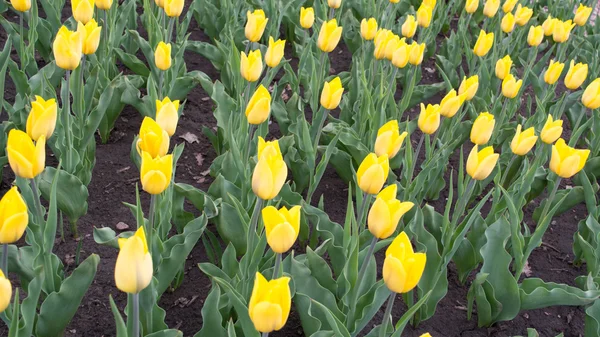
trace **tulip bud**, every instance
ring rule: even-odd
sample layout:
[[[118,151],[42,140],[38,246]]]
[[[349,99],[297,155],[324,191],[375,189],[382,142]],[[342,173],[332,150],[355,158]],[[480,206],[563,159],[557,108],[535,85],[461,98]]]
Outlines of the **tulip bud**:
[[[301,206],[295,206],[288,210],[285,206],[278,210],[272,206],[268,206],[262,210],[262,218],[266,232],[267,242],[274,253],[282,254],[288,251],[293,245],[298,237],[300,226],[300,215]]]
[[[371,18],[369,19],[363,19],[361,22],[361,37],[366,40],[369,41],[374,39],[377,32],[378,26],[377,22],[375,18]]]
[[[376,155],[381,156],[385,154],[390,158],[393,158],[399,151],[401,147],[404,140],[408,134],[406,131],[400,134],[397,120],[392,120],[383,125],[378,131],[374,149]]]
[[[510,99],[512,99],[516,97],[520,90],[523,81],[520,79],[517,81],[512,74],[508,74],[505,78],[502,83],[502,92],[504,96]]]
[[[265,156],[276,156],[280,158],[283,158],[278,142],[278,140],[269,141],[265,141],[261,136],[258,136],[257,153],[257,158],[260,159]]]
[[[331,19],[333,20],[323,22],[319,35],[317,43],[318,47],[324,52],[328,53],[334,50],[338,44],[340,40],[342,34],[343,28],[337,24],[337,19]]]
[[[439,127],[440,123],[440,106],[428,104],[426,108],[422,102],[421,104],[421,111],[418,120],[418,126],[421,131],[426,134],[430,135],[436,132]]]
[[[11,4],[15,10],[20,12],[24,12],[28,11],[31,7],[31,0],[10,0]],[[0,310],[1,313],[3,311],[1,310]]]
[[[501,24],[501,28],[504,33],[510,33],[514,30],[515,22],[515,18],[512,13],[507,13],[502,19]]]
[[[101,34],[101,27],[99,27],[97,22],[92,18],[88,23],[84,25],[80,21],[78,24],[78,28],[82,33],[83,39],[82,52],[86,55],[90,55],[95,53],[99,45]]]
[[[142,152],[142,162],[140,170],[140,178],[143,190],[150,194],[154,195],[159,194],[165,191],[169,185],[172,177],[173,163],[173,155],[168,155],[161,157],[152,158],[150,154],[146,152]]]
[[[493,32],[485,34],[487,33],[481,29],[480,33],[473,50],[476,55],[482,57],[486,55],[489,51],[493,45],[494,41],[494,34]]]
[[[65,70],[73,70],[78,67],[82,56],[82,44],[83,40],[82,36],[83,32],[79,31],[74,32],[69,30],[63,25],[59,30],[53,44],[53,52],[57,66]]]
[[[259,138],[258,153],[258,162],[254,169],[252,180],[252,188],[255,195],[264,200],[269,200],[275,198],[280,191],[287,177],[287,166],[279,149],[278,142],[270,143],[266,143]]]
[[[499,157],[499,154],[494,153],[493,148],[490,146],[486,147],[480,151],[478,151],[478,145],[475,145],[472,149],[468,157],[466,166],[467,172],[470,177],[475,180],[483,180],[487,178],[493,171]]]
[[[164,8],[164,0],[155,0],[155,3],[158,7],[163,8]]]
[[[551,144],[555,142],[561,135],[563,131],[563,122],[561,119],[553,120],[552,115],[548,114],[547,120],[542,130],[540,137],[543,142],[547,144]]]
[[[94,0],[71,0],[72,10],[73,16],[76,21],[86,24],[93,18],[94,10]]]
[[[336,109],[339,105],[341,100],[344,89],[342,86],[341,80],[339,77],[335,77],[334,79],[329,82],[325,82],[321,95],[320,102],[323,107],[328,110],[332,110]]]
[[[396,50],[401,46],[406,44],[405,39],[405,38],[400,39],[400,37],[399,36],[394,34],[387,42],[385,46],[385,58],[389,60],[393,60],[393,55]]]
[[[280,39],[276,41],[271,37],[269,37],[269,45],[267,51],[265,55],[265,62],[269,67],[273,68],[279,65],[280,62],[284,55],[285,41]]]
[[[557,20],[553,32],[553,40],[558,43],[561,43],[567,41],[570,36],[571,30],[577,25],[570,20],[564,22]]]
[[[417,22],[414,16],[412,15],[407,15],[406,19],[402,26],[402,35],[407,38],[411,38],[415,35],[417,28]]]
[[[257,272],[255,277],[253,289],[248,308],[249,316],[256,330],[262,333],[268,333],[282,329],[287,321],[291,307],[291,295],[289,287],[290,277],[283,277],[269,281],[266,280],[263,275]]]
[[[0,201],[0,244],[11,244],[20,240],[24,233],[28,224],[28,215],[27,206],[21,195],[18,191],[17,186],[13,186],[2,198]]]
[[[421,64],[423,60],[424,55],[424,51],[426,46],[425,42],[420,44],[415,41],[413,41],[408,50],[409,54],[409,63],[416,66]]]
[[[430,333],[425,333],[420,336],[421,337],[432,337]]]
[[[533,14],[533,10],[527,7],[525,7],[519,4],[515,13],[515,20],[517,25],[522,26],[526,25],[531,18]]]
[[[465,9],[466,12],[470,14],[473,14],[478,8],[479,4],[479,0],[466,0]]]
[[[536,47],[540,45],[544,37],[544,31],[542,27],[543,26],[531,26],[529,30],[528,36],[527,39],[528,44],[533,47]]]
[[[26,128],[27,133],[32,140],[37,141],[43,134],[47,140],[52,136],[56,125],[57,115],[57,105],[55,99],[44,100],[41,96],[36,96],[36,100],[31,103],[32,108],[27,119]]]
[[[305,29],[309,29],[313,26],[315,18],[314,13],[314,9],[311,7],[307,8],[301,7],[300,20],[300,25]]]
[[[166,15],[171,18],[178,17],[180,16],[183,10],[184,4],[184,0],[163,0],[164,10]]]
[[[466,94],[466,100],[468,101],[472,99],[475,95],[477,92],[479,85],[479,80],[478,75],[474,75],[468,78],[464,77],[459,88],[459,95]]]
[[[560,138],[552,148],[552,152],[550,164],[550,169],[556,174],[562,178],[570,178],[579,172],[583,169],[590,154],[590,150],[581,150],[570,147],[565,143],[564,139]]]
[[[171,66],[171,44],[169,43],[167,44],[162,41],[157,45],[154,55],[155,57],[155,63],[156,67],[163,71],[168,70]]]
[[[142,152],[148,153],[153,158],[165,156],[168,151],[170,141],[168,131],[163,130],[159,124],[149,117],[145,117],[141,125],[136,146],[138,153],[141,157]]]
[[[341,6],[342,0],[327,0],[328,4],[329,7],[333,9],[337,9]]]
[[[153,276],[153,264],[146,237],[143,225],[130,238],[120,238],[118,242],[120,250],[116,261],[115,270],[115,280],[117,288],[122,291],[129,294],[137,294],[143,290],[151,283]]]
[[[477,145],[482,145],[488,142],[493,132],[495,125],[495,120],[493,115],[487,112],[483,112],[476,118],[474,122],[471,130],[470,137],[471,142]]]
[[[178,111],[179,109],[179,100],[171,101],[168,97],[166,97],[162,100],[164,101],[156,100],[156,120],[157,124],[171,136],[175,133],[179,117]]]
[[[399,3],[400,0],[389,0],[389,2],[394,4]]]
[[[13,128],[9,133],[7,144],[7,152],[9,163],[16,176],[26,179],[32,179],[42,172],[45,167],[45,146],[46,140],[45,135],[41,135],[34,146],[32,139],[24,132]]]
[[[261,84],[254,94],[251,98],[246,108],[245,113],[249,124],[258,125],[262,123],[268,119],[271,109],[271,96],[268,90]]]
[[[267,19],[263,10],[258,9],[253,12],[247,11],[247,22],[245,28],[245,35],[247,39],[251,42],[258,42],[261,38],[263,34],[269,19]]]
[[[241,52],[240,69],[241,74],[244,79],[249,82],[254,82],[259,79],[263,69],[262,56],[260,49],[254,51],[250,51],[247,56],[245,52]]]
[[[600,78],[597,78],[587,87],[583,94],[582,98],[582,102],[584,106],[590,109],[596,109],[600,107]]]
[[[403,41],[401,42],[404,42],[400,44],[393,53],[392,56],[392,63],[395,67],[399,68],[403,68],[407,65],[409,61],[409,57],[410,47]]]
[[[443,98],[440,104],[440,115],[449,118],[453,117],[458,111],[462,105],[465,100],[466,95],[457,95],[456,90],[453,89]]]
[[[546,36],[550,36],[553,35],[554,29],[558,20],[550,15],[549,15],[545,21],[543,22],[542,27],[544,31],[544,35]]]
[[[503,58],[498,60],[496,63],[495,69],[496,77],[502,80],[508,75],[510,74],[510,70],[513,62],[510,56],[511,55],[507,55]]]
[[[575,15],[574,22],[579,26],[584,26],[586,23],[592,12],[592,8],[590,7],[585,6],[582,4],[580,4],[577,10]]]
[[[549,66],[544,75],[544,80],[547,84],[551,85],[557,82],[564,68],[564,63],[556,62],[558,61],[551,60]]]
[[[504,13],[507,13],[512,12],[516,4],[519,0],[506,0],[503,5],[502,8]]]
[[[418,25],[424,28],[428,28],[430,25],[433,13],[433,8],[430,7],[425,4],[421,4],[421,5],[416,12]]]
[[[486,17],[490,18],[494,17],[498,10],[500,5],[500,0],[487,0],[485,4],[483,12]]]
[[[519,124],[517,127],[516,133],[511,142],[510,146],[513,153],[520,156],[526,155],[534,146],[538,138],[535,134],[535,130],[533,126],[522,132],[522,126]]]
[[[379,60],[385,58],[385,53],[387,48],[387,43],[394,38],[394,34],[390,31],[386,29],[379,29],[375,36],[374,43],[375,47],[374,52],[374,57]]]
[[[402,216],[412,209],[414,205],[412,202],[401,202],[396,199],[397,191],[397,184],[392,184],[384,189],[379,193],[368,214],[368,228],[372,235],[379,239],[386,239],[394,233]]]
[[[12,293],[12,287],[10,281],[5,277],[4,273],[0,270],[0,313],[4,312],[8,307],[11,301]]]
[[[387,179],[389,171],[389,165],[388,156],[384,154],[378,157],[375,153],[371,153],[365,157],[365,158],[359,167],[357,173],[357,181],[360,188],[363,192],[370,194],[376,194],[380,191]]]
[[[423,0],[422,3],[423,4],[424,4],[430,7],[430,8],[435,9],[437,2],[437,0]]]
[[[583,83],[587,77],[588,73],[588,64],[579,63],[575,64],[573,60],[571,60],[570,67],[568,72],[564,80],[565,86],[571,90],[575,90],[579,88]]]
[[[113,1],[114,0],[95,0],[95,4],[98,9],[103,10],[108,10],[112,7]]]
[[[414,253],[411,242],[405,232],[401,232],[393,241],[387,249],[382,272],[385,285],[393,292],[398,293],[405,293],[415,288],[419,282],[424,271],[426,263],[426,254],[422,253]]]

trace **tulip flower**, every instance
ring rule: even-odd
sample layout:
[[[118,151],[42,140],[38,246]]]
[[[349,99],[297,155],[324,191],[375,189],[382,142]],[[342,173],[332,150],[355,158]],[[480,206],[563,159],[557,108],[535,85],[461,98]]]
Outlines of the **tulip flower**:
[[[373,236],[381,240],[390,237],[395,231],[402,216],[412,209],[414,205],[412,202],[401,202],[396,199],[397,191],[397,184],[391,184],[379,193],[368,214],[368,228]]]
[[[541,132],[540,138],[543,142],[547,144],[551,144],[555,142],[561,135],[563,131],[563,122],[561,119],[553,120],[552,115],[548,114],[547,120]]]
[[[555,84],[558,80],[564,68],[565,64],[557,61],[551,60],[549,66],[544,75],[544,80],[547,84],[551,85]]]
[[[11,244],[16,242],[21,239],[27,227],[29,219],[27,205],[23,199],[16,186],[13,186],[2,198],[0,201],[0,244]]]
[[[156,99],[156,120],[157,124],[171,136],[175,133],[179,117],[178,111],[179,109],[179,100],[171,101],[167,96],[161,101]]]
[[[515,23],[516,23],[514,15],[511,13],[507,13],[502,19],[501,24],[501,28],[504,33],[511,33],[514,29]]]
[[[490,18],[494,17],[498,10],[500,5],[500,0],[487,0],[484,6],[483,12],[486,17]]]
[[[393,53],[401,46],[406,44],[405,39],[405,38],[400,39],[400,37],[399,36],[394,34],[387,42],[385,46],[385,58],[391,61],[393,58]]]
[[[252,188],[254,193],[262,200],[270,200],[277,196],[286,180],[288,171],[287,166],[279,150],[278,143],[277,146],[277,153],[270,147],[264,147],[264,151],[260,149],[260,137],[259,140],[258,162],[254,169],[252,180]]]
[[[169,185],[171,180],[173,167],[173,155],[159,156],[153,159],[150,154],[146,152],[142,152],[142,162],[140,170],[140,179],[142,183],[143,190],[152,195],[156,195],[162,193]]]
[[[430,25],[433,13],[433,8],[430,7],[425,4],[421,4],[416,13],[418,25],[424,28],[428,28]]]
[[[491,137],[493,131],[495,126],[495,122],[494,115],[487,112],[482,112],[475,120],[472,127],[470,135],[471,142],[477,145],[482,145],[487,143]]]
[[[327,0],[328,6],[333,9],[337,9],[341,6],[342,0]]]
[[[584,106],[590,109],[596,109],[600,107],[600,78],[597,78],[587,87],[583,94],[582,98],[582,102]]]
[[[342,86],[341,80],[339,77],[335,77],[334,79],[329,82],[325,82],[320,98],[320,102],[323,107],[328,110],[334,110],[339,106],[344,90]]]
[[[98,9],[103,10],[108,10],[112,7],[113,1],[114,0],[95,0],[95,4]]]
[[[245,113],[249,124],[258,125],[262,123],[268,119],[271,109],[271,96],[268,90],[261,84],[254,94],[251,98],[246,108]]]
[[[257,158],[260,159],[265,156],[276,156],[283,159],[279,145],[278,140],[269,141],[265,141],[260,135],[258,138],[257,154]]]
[[[10,0],[11,4],[15,10],[20,12],[24,12],[28,11],[31,7],[31,0]],[[1,310],[0,310],[1,313],[3,311]]]
[[[440,115],[449,118],[453,117],[458,111],[462,105],[466,98],[465,94],[461,95],[457,95],[456,90],[453,89],[443,98],[440,104]]]
[[[467,172],[470,177],[475,180],[483,180],[487,178],[493,171],[499,157],[499,154],[494,153],[493,148],[490,146],[486,147],[480,151],[478,151],[478,145],[475,145],[472,149],[468,157],[466,166]]]
[[[8,307],[11,301],[12,293],[12,287],[10,282],[7,277],[6,278],[2,270],[0,270],[0,313],[4,312]]]
[[[151,283],[153,275],[153,263],[146,237],[144,227],[140,227],[130,238],[120,238],[118,242],[120,250],[116,261],[115,270],[115,280],[117,288],[122,291],[129,294],[137,294],[143,290]]]
[[[160,41],[157,46],[154,54],[156,67],[161,70],[164,71],[168,70],[171,66],[171,44]]]
[[[401,232],[393,241],[387,249],[382,272],[384,281],[387,287],[394,293],[405,293],[413,289],[418,283],[424,271],[426,262],[426,253],[414,253],[411,242],[405,232]]]
[[[88,23],[84,25],[80,22],[79,23],[82,27],[82,31],[84,34],[83,39],[82,52],[86,55],[90,55],[95,53],[99,45],[101,34],[101,27],[99,27],[97,22],[92,18]]]
[[[384,29],[379,29],[376,34],[374,41],[375,48],[374,53],[375,58],[379,60],[385,58],[385,54],[387,45],[390,40],[394,39],[394,34],[390,30]]]
[[[508,74],[505,78],[502,83],[502,92],[504,96],[510,99],[515,98],[519,92],[523,81],[520,79],[517,81],[512,74]]]
[[[537,141],[538,137],[535,134],[535,130],[533,126],[523,132],[520,123],[517,127],[516,133],[511,142],[510,146],[513,153],[517,155],[522,156],[528,153],[533,147]]]
[[[171,18],[175,18],[180,16],[183,10],[184,4],[184,0],[163,0],[164,10],[166,15]]]
[[[526,25],[531,18],[533,14],[533,10],[527,7],[523,6],[519,4],[515,13],[515,20],[517,25],[522,26]]]
[[[402,35],[407,38],[411,38],[415,35],[417,28],[418,25],[416,20],[414,16],[412,15],[407,15],[406,19],[402,26]]]
[[[269,37],[269,43],[267,51],[265,55],[265,62],[269,67],[273,68],[277,66],[280,62],[284,55],[285,41],[280,39],[276,41],[271,37]]]
[[[409,58],[410,46],[405,43],[401,43],[396,49],[393,53],[392,58],[392,63],[395,67],[399,68],[403,68],[408,64],[409,60]]]
[[[361,190],[365,193],[373,195],[379,193],[384,184],[387,179],[389,171],[389,162],[387,154],[384,154],[378,157],[375,153],[371,153],[365,157],[365,158],[359,167],[357,173],[357,181]]]
[[[570,20],[564,22],[560,21],[557,21],[554,28],[553,33],[553,40],[558,43],[561,43],[567,41],[570,36],[571,30],[577,25],[574,23]]]
[[[255,277],[253,289],[248,308],[249,312],[249,316],[253,323],[256,330],[262,333],[268,333],[282,329],[288,319],[291,307],[291,295],[289,287],[290,277],[283,277],[269,281],[266,280],[263,275],[257,272]]]
[[[424,4],[430,7],[430,8],[435,9],[437,2],[437,0],[423,0],[422,3],[423,4]]]
[[[247,22],[245,28],[245,36],[248,40],[252,42],[256,42],[260,40],[263,34],[269,19],[267,19],[263,10],[258,9],[253,12],[247,11]]]
[[[71,31],[63,25],[59,30],[53,44],[53,52],[57,66],[65,70],[75,70],[79,65],[82,55],[83,39],[80,31]]]
[[[466,94],[466,100],[468,101],[472,99],[475,95],[477,92],[479,85],[479,79],[478,75],[474,75],[468,78],[464,77],[459,88],[459,95]]]
[[[44,134],[40,136],[34,146],[32,139],[24,132],[13,128],[9,133],[7,144],[7,152],[9,163],[16,176],[26,179],[32,179],[42,172],[45,167],[45,147],[46,139]]]
[[[254,51],[250,51],[247,56],[245,52],[241,52],[240,69],[241,74],[244,79],[249,82],[254,82],[259,79],[263,69],[262,56],[260,49]]]
[[[506,55],[504,58],[500,59],[496,62],[495,71],[496,77],[502,80],[504,80],[505,77],[510,74],[510,70],[512,66],[513,62],[510,56],[511,55]]]
[[[579,63],[575,64],[573,60],[571,60],[570,67],[566,76],[565,77],[564,82],[566,87],[571,90],[575,90],[579,88],[583,83],[586,79],[588,74],[588,64]]]
[[[553,18],[550,14],[544,22],[543,21],[542,27],[544,31],[544,35],[547,36],[549,36],[553,35],[554,29],[556,26],[557,21],[558,23],[558,19],[554,18]]]
[[[315,18],[314,11],[315,10],[311,7],[307,8],[301,7],[300,19],[300,23],[303,28],[305,29],[309,29],[313,26]]]
[[[428,104],[427,107],[421,102],[421,112],[418,119],[418,126],[421,131],[425,134],[429,134],[430,135],[436,132],[439,127],[440,123],[440,110],[441,110],[439,105],[434,105]]]
[[[473,14],[478,8],[479,4],[479,0],[466,0],[465,9],[466,12],[470,14]]]
[[[583,169],[590,154],[590,150],[582,150],[569,147],[561,137],[552,148],[552,152],[550,164],[550,169],[561,178],[570,178]]]
[[[379,156],[386,154],[389,158],[393,158],[399,151],[401,147],[404,140],[408,134],[405,130],[402,134],[400,134],[398,125],[398,121],[394,119],[388,122],[381,127],[378,131],[374,149],[376,155]]]
[[[420,336],[421,337],[432,337],[430,333],[425,333]]]
[[[42,97],[36,95],[36,100],[31,103],[32,108],[27,119],[26,128],[27,133],[32,140],[37,141],[43,134],[47,140],[52,136],[56,125],[57,115],[57,105],[55,99],[44,100]]]
[[[333,20],[323,22],[318,38],[317,45],[322,51],[328,53],[334,50],[338,44],[340,40],[342,34],[343,28],[337,24],[337,19],[331,19]]]
[[[138,153],[142,156],[142,152],[148,153],[153,158],[165,156],[168,151],[170,140],[169,135],[159,124],[149,117],[145,117],[141,125],[139,133],[138,140],[136,145]]]
[[[493,32],[487,33],[483,30],[481,30],[473,50],[476,55],[482,57],[486,55],[489,51],[493,45],[494,41],[494,34]]]
[[[360,30],[362,38],[368,41],[373,40],[375,37],[378,29],[378,25],[376,19],[374,18],[369,18],[368,20],[364,18],[361,22]]]
[[[399,3],[400,0],[389,0],[389,2],[394,4]]]
[[[505,1],[502,7],[504,13],[507,13],[512,12],[512,11],[519,0],[505,0]]]
[[[163,8],[164,8],[164,0],[155,0],[155,3],[158,7]]]
[[[424,55],[424,51],[426,46],[425,42],[420,44],[415,41],[413,41],[409,48],[409,63],[416,66],[421,64],[423,60]]]
[[[582,4],[580,4],[577,10],[575,15],[574,22],[579,26],[584,26],[586,23],[592,12],[592,8],[590,7],[585,6]]]
[[[536,47],[540,45],[544,37],[544,29],[540,26],[531,26],[529,30],[529,31],[527,39],[528,44],[533,47]]]
[[[300,226],[300,215],[301,206],[295,206],[288,210],[285,206],[278,210],[272,206],[268,206],[262,210],[262,218],[266,232],[267,242],[272,250],[278,254],[282,254],[288,251],[293,245],[298,237]]]
[[[73,16],[76,21],[86,24],[93,18],[94,10],[94,0],[71,0],[72,10]]]

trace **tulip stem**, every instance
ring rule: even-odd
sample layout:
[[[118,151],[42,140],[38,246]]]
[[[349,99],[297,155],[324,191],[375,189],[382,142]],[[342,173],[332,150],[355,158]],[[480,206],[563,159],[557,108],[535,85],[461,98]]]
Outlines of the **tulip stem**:
[[[150,200],[149,218],[148,229],[149,242],[150,248],[150,252],[154,259],[154,252],[153,250],[154,246],[153,242],[154,232],[154,220],[155,216],[156,200],[156,195],[152,194]]]
[[[134,293],[136,294],[132,294],[133,308],[133,315],[132,320],[133,318],[133,337],[139,337],[140,335],[140,329],[139,308],[139,293]]]
[[[452,221],[452,231],[457,226],[458,221],[462,216],[470,198],[476,181],[475,179],[470,179],[465,190],[463,194],[460,198],[458,203],[454,211]]]
[[[261,336],[264,337],[268,337],[269,333],[265,332],[264,334],[263,332]]]
[[[357,222],[357,226],[361,226],[361,228],[365,228],[362,225],[362,219],[366,210],[367,207],[370,202],[370,195],[365,192],[363,192],[362,204],[361,206],[358,210],[356,221]]]
[[[164,71],[160,71],[159,75],[158,92],[159,90],[158,96],[159,94],[159,99],[162,100],[163,98],[163,89],[164,75]]]
[[[572,132],[577,132],[578,129],[583,118],[586,114],[586,109],[584,109],[580,114],[572,130],[574,131]]]
[[[24,35],[23,37],[24,25],[23,12],[19,12],[19,21],[20,27],[19,25],[20,31],[20,48],[21,56],[20,54],[21,60],[21,70],[25,71],[24,66],[25,54]]]
[[[355,307],[358,300],[361,284],[367,269],[370,259],[374,252],[376,244],[378,240],[377,237],[373,237],[373,238],[370,244],[369,249],[364,259],[360,269],[357,275],[357,279],[351,295],[350,302],[349,312],[347,324],[351,324],[354,320],[355,312]]]
[[[508,177],[509,171],[511,167],[512,167],[517,156],[515,155],[513,155],[510,160],[506,167],[506,169],[501,180],[501,184],[504,188],[505,186],[506,180]]]
[[[41,225],[44,220],[40,198],[37,186],[36,185],[35,178],[31,178],[33,179],[30,179],[30,186],[32,190],[34,199],[34,203],[35,207],[36,215],[38,217],[39,225]]]
[[[561,177],[558,177],[549,196],[542,212],[539,218],[538,223],[542,221],[547,214],[550,209],[550,207],[556,195],[559,186],[561,181]]]
[[[257,225],[261,211],[263,202],[263,199],[259,198],[257,198],[253,212],[250,224],[248,231],[248,243],[246,253],[248,253],[253,246],[254,244],[254,238],[256,233]]]
[[[425,135],[426,134],[422,133],[418,144],[411,162],[410,168],[408,172],[407,182],[405,188],[405,194],[404,196],[405,200],[408,196],[408,193],[409,187],[412,182],[414,172],[420,151],[424,141]]]
[[[250,124],[249,128],[248,135],[247,143],[245,151],[243,158],[244,161],[248,159],[249,159],[251,147],[251,145],[253,141],[255,130],[255,126],[254,124]]]
[[[3,244],[2,247],[2,262],[0,268],[5,277],[8,277],[8,244]]]
[[[394,302],[396,295],[396,293],[392,292],[389,297],[387,304],[386,310],[383,317],[382,323],[380,327],[379,334],[380,337],[385,337],[386,335],[387,326],[390,320],[392,319],[391,314]]]
[[[274,266],[274,270],[273,272],[272,279],[275,279],[279,277],[279,272],[282,260],[282,254],[280,253],[276,253],[276,258]]]
[[[397,119],[400,120],[404,112],[408,107],[414,88],[415,85],[417,72],[419,67],[415,66],[414,67],[411,78],[409,80],[409,84],[407,89],[406,92],[403,92],[403,96],[401,101],[400,104],[400,109],[398,110],[398,114]]]
[[[323,114],[319,122],[319,126],[315,137],[313,145],[313,150],[315,151],[315,155],[316,157],[317,150],[322,132],[323,127],[329,113],[329,110],[324,108]]]
[[[166,43],[170,43],[172,37],[174,22],[175,22],[175,18],[170,18],[169,20],[167,32],[167,36],[165,37]]]
[[[64,110],[62,113],[62,118],[63,128],[65,135],[67,150],[65,154],[66,156],[66,163],[65,168],[68,172],[73,169],[71,165],[71,155],[70,151],[72,150],[72,141],[71,139],[72,135],[70,121],[70,110],[71,106],[70,99],[70,79],[71,71],[67,70],[65,75],[66,79],[66,88],[63,88],[64,92],[64,99],[67,101],[63,101]]]

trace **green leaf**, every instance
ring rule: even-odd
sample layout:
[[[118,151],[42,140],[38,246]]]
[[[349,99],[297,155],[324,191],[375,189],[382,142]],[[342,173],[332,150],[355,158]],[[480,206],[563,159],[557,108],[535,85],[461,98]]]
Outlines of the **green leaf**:
[[[53,167],[48,166],[42,173],[39,178],[39,188],[43,197],[47,200],[52,200],[51,197],[52,182],[57,178],[56,195],[56,202],[58,207],[69,219],[70,223],[76,223],[78,219],[87,213],[88,207],[87,201],[89,196],[87,187],[82,183],[80,179],[66,171],[57,169]]]
[[[223,319],[219,310],[219,301],[221,294],[219,286],[213,286],[206,299],[202,308],[202,320],[203,324],[201,329],[194,337],[227,337],[227,332],[222,326],[222,321]]]
[[[329,309],[329,308],[325,306],[319,302],[312,298],[312,303],[314,304],[325,313],[325,315],[329,324],[333,329],[336,336],[349,337],[351,336],[347,329],[341,321],[336,317],[333,314]]]
[[[520,286],[521,310],[528,310],[560,305],[563,306],[582,306],[592,303],[600,297],[600,290],[589,290],[585,291],[578,288],[563,284],[559,284],[551,282],[545,282],[538,278],[526,278]]]
[[[219,286],[223,287],[237,314],[238,320],[241,324],[243,332],[245,337],[258,337],[259,335],[254,326],[249,316],[248,309],[247,305],[241,294],[240,294],[228,283],[224,280],[217,277],[213,277],[213,280],[219,284]]]
[[[127,328],[127,327],[113,299],[112,295],[109,294],[109,300],[112,312],[114,317],[116,328],[116,337],[128,337]]]

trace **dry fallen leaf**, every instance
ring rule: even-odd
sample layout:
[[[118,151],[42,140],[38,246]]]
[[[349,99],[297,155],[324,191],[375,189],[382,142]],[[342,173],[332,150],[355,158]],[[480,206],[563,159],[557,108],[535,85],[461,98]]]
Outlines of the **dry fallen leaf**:
[[[129,229],[129,228],[128,224],[127,224],[123,222],[119,222],[116,224],[116,228],[121,231],[123,231]]]
[[[532,275],[532,271],[528,262],[528,260],[525,264],[525,266],[523,268],[523,273],[528,277],[530,277]]]
[[[194,134],[190,132],[186,132],[186,133],[180,136],[180,138],[184,139],[187,142],[191,144],[195,142],[198,143],[199,143],[199,141],[198,137]]]
[[[199,167],[201,167],[203,164],[204,160],[204,156],[200,153],[195,153],[195,155],[194,155],[196,159],[196,161]]]

